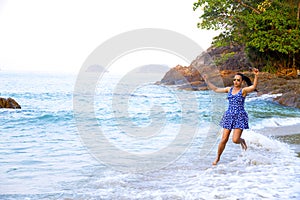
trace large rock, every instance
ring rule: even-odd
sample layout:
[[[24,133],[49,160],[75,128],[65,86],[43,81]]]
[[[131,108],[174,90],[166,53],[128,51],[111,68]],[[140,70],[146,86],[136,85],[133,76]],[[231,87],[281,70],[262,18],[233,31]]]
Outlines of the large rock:
[[[0,108],[8,108],[17,109],[21,109],[21,106],[12,98],[1,98],[0,96]]]
[[[180,85],[190,83],[201,80],[203,80],[198,71],[194,68],[190,66],[184,66],[178,65],[175,67],[170,69],[165,75],[160,82],[160,83],[168,85]]]
[[[275,98],[275,101],[281,104],[281,105],[285,105],[286,106],[300,108],[300,94],[295,92],[296,91],[292,91],[290,92],[284,93],[282,96]]]

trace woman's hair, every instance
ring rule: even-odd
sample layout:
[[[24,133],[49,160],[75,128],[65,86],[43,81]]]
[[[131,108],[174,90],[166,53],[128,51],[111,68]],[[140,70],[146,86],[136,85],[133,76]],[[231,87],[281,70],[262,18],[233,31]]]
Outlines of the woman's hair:
[[[237,73],[236,75],[240,75],[242,77],[242,81],[243,79],[247,84],[249,86],[253,85],[249,77],[248,77],[241,73]]]
[[[241,73],[237,73],[236,75],[240,75],[242,78],[242,82],[244,80],[247,84],[249,86],[253,85],[249,77],[248,77]],[[258,91],[256,88],[254,91],[258,92]]]

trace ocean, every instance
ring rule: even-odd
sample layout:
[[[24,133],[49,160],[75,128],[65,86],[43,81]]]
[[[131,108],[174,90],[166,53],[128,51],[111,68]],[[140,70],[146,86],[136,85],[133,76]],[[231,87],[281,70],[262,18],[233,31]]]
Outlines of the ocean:
[[[102,78],[92,94],[77,93],[76,86],[77,75],[73,74],[32,72],[13,72],[1,71],[0,97],[13,97],[23,108],[18,110],[0,109],[0,199],[173,199],[300,199],[300,147],[300,109],[285,107],[271,101],[273,95],[265,95],[258,97],[253,93],[248,96],[245,105],[249,118],[250,129],[242,132],[248,146],[247,152],[240,147],[229,140],[218,166],[212,166],[220,136],[218,122],[227,105],[226,95],[215,96],[211,91],[188,91],[178,90],[173,86],[163,86],[148,82],[132,88],[130,81],[120,79],[118,75],[110,75]],[[93,99],[92,103],[80,104],[88,99]]]

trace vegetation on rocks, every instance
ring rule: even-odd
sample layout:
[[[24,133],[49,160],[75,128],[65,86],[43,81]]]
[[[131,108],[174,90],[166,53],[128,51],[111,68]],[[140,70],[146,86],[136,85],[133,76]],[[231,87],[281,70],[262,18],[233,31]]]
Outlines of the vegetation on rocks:
[[[299,69],[300,67],[300,15],[300,0],[199,0],[194,3],[194,11],[201,10],[200,21],[197,27],[204,29],[222,30],[221,34],[214,39],[213,44],[214,47],[237,46],[244,48],[244,51],[252,66],[268,72],[275,72],[289,68]],[[223,58],[230,58],[230,54],[226,54]]]

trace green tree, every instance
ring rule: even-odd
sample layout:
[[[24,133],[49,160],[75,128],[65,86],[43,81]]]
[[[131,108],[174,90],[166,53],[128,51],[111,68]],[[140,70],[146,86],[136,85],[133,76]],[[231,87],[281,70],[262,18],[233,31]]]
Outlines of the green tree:
[[[264,67],[270,71],[275,71],[280,68],[300,67],[300,55],[299,51],[300,43],[299,17],[300,13],[300,0],[198,0],[194,5],[194,10],[202,10],[198,27],[204,29],[222,30],[221,34],[213,40],[213,46],[241,45],[245,46],[249,57],[256,67]]]

